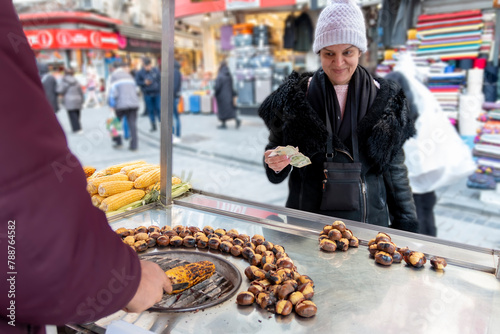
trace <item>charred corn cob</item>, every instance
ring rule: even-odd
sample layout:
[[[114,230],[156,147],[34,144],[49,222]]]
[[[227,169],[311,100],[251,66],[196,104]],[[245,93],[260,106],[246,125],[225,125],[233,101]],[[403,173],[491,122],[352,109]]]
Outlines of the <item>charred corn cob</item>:
[[[211,277],[215,272],[215,266],[212,262],[208,261],[201,261],[173,268],[165,272],[167,276],[171,280],[172,286],[172,294],[178,293],[183,291]]]
[[[139,177],[153,170],[160,169],[160,167],[156,165],[149,165],[151,166],[146,166],[135,169],[134,169],[127,174],[129,178],[130,181],[134,181]]]
[[[97,207],[99,207],[101,203],[104,198],[104,197],[101,196],[97,194],[96,194],[92,196],[91,201],[92,199],[92,204]]]
[[[141,163],[130,165],[124,166],[120,171],[120,173],[128,175],[129,172],[134,169],[146,166],[148,166],[150,165],[144,162],[141,162]]]
[[[121,169],[126,166],[132,165],[136,165],[140,163],[144,163],[145,164],[147,162],[140,160],[136,161],[133,161],[125,163],[114,165],[107,167],[105,171],[107,176],[108,175],[114,174],[120,172]]]
[[[134,184],[132,181],[107,181],[109,182],[104,182],[100,184],[98,188],[98,192],[100,196],[106,197],[117,194],[122,192],[127,191],[132,189]]]
[[[157,169],[146,173],[137,178],[134,182],[134,187],[138,189],[141,188],[145,188],[152,184],[153,184],[157,183],[160,179],[160,171],[161,170]]]
[[[83,169],[85,174],[87,178],[93,175],[96,170],[96,168],[89,166],[83,166]]]
[[[145,196],[145,191],[137,189],[133,189],[127,191],[110,196],[104,199],[101,204],[99,208],[105,212],[114,211],[124,206],[134,202],[140,200]]]
[[[128,181],[128,177],[126,175],[122,174],[114,174],[116,175],[101,176],[103,177],[93,178],[88,180],[87,187],[87,191],[92,195],[98,193],[98,188],[101,183],[112,181]]]

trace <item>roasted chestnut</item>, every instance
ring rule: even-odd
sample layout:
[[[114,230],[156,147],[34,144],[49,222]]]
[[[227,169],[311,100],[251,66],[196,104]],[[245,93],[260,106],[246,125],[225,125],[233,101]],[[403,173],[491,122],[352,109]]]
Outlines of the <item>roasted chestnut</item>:
[[[403,258],[402,254],[397,251],[395,251],[393,255],[392,253],[393,263],[399,263],[401,262]]]
[[[433,256],[430,260],[430,262],[433,268],[437,270],[442,270],[446,267],[447,263],[445,259],[444,258]]]
[[[222,241],[219,246],[219,248],[222,252],[229,253],[233,245],[228,241]]]
[[[140,226],[136,228],[135,231],[136,235],[138,233],[147,233],[148,231],[148,229],[144,226]]]
[[[122,227],[123,228],[118,228],[115,232],[122,237],[125,237],[130,236],[131,233],[130,230]]]
[[[146,233],[140,232],[142,233],[139,233],[134,236],[136,241],[145,240],[149,238],[148,234]]]
[[[252,293],[256,296],[260,293],[264,291],[264,287],[260,286],[261,285],[252,284],[248,289],[248,291]]]
[[[243,246],[244,242],[245,243],[242,239],[238,238],[233,238],[233,242],[232,240],[233,245],[236,245]]]
[[[194,236],[196,233],[201,232],[199,228],[195,226],[189,226],[188,228],[192,235]]]
[[[239,245],[234,245],[232,246],[230,251],[233,256],[240,256],[242,253],[243,248]]]
[[[409,255],[411,251],[407,248],[409,247],[398,247],[397,250],[403,257],[404,259],[404,257]]]
[[[353,248],[359,247],[359,239],[357,237],[353,236],[352,237],[349,241],[349,247],[355,247]]]
[[[133,246],[136,241],[134,236],[128,236],[124,238],[123,241],[125,243],[128,245]]]
[[[177,232],[176,232],[173,230],[167,230],[163,232],[162,231],[163,235],[165,235],[171,238],[171,237],[178,236]]]
[[[376,237],[375,240],[376,243],[379,243],[381,241],[385,241],[389,242],[391,241],[391,237],[387,234],[382,232],[379,232]]]
[[[336,242],[329,239],[325,239],[320,242],[320,249],[327,252],[333,252],[336,250],[337,246]]]
[[[262,279],[266,278],[266,272],[263,270],[255,266],[250,266],[246,268],[244,272],[246,276],[249,280],[254,281],[252,280]]]
[[[201,232],[195,232],[197,233],[193,234],[193,237],[195,237],[197,241],[200,237],[206,237],[205,233],[204,233],[200,231]]]
[[[337,247],[337,249],[344,251],[347,251],[349,247],[349,240],[345,238],[341,238],[341,239],[336,241]]]
[[[170,245],[175,247],[179,247],[183,245],[183,238],[182,238],[179,236],[174,236],[170,238]]]
[[[210,233],[214,233],[214,229],[210,226],[206,226],[203,228],[203,232],[207,235],[212,234]]]
[[[328,234],[328,238],[333,241],[336,241],[341,239],[342,237],[342,232],[336,229],[331,229]]]
[[[271,264],[275,263],[275,256],[273,252],[269,251],[265,251],[262,255],[262,265],[266,264],[267,263],[271,263]]]
[[[149,235],[150,238],[152,238],[156,239],[161,236],[160,232],[158,231],[156,232],[151,232]]]
[[[246,306],[249,305],[253,304],[255,298],[254,294],[248,291],[243,291],[245,292],[240,292],[237,296],[236,300],[238,305]]]
[[[314,293],[313,284],[310,282],[303,284],[298,287],[297,290],[298,291],[302,293],[305,299],[311,299],[314,295]]]
[[[372,244],[376,244],[376,241],[374,237],[373,239],[369,240],[368,245],[369,248]]]
[[[186,247],[195,247],[197,242],[195,237],[191,236],[187,236],[183,238],[183,245]]]
[[[374,256],[375,258],[375,262],[380,264],[388,266],[392,264],[393,260],[392,256],[388,253],[383,251],[377,251]]]
[[[135,248],[137,252],[139,252],[147,250],[148,246],[145,240],[139,240],[141,241],[136,241],[134,244],[134,248]]]
[[[266,250],[272,251],[272,250],[274,246],[274,244],[273,243],[266,240],[262,245],[264,245],[266,248]]]
[[[152,238],[149,238],[145,240],[147,244],[148,248],[151,248],[156,246],[156,239]]]
[[[295,306],[295,310],[298,315],[304,317],[310,317],[314,316],[317,312],[317,307],[312,301],[308,300],[303,300],[305,301],[302,301],[296,305]]]
[[[393,254],[396,250],[396,246],[391,242],[383,241],[381,241],[377,243],[377,249],[384,252],[391,254]]]
[[[269,310],[269,311],[274,310],[275,306],[274,306],[277,301],[277,298],[273,295],[275,294],[265,293],[260,300],[260,302],[259,304],[261,308]],[[262,295],[262,293],[258,295]]]
[[[156,240],[157,245],[161,246],[163,247],[168,246],[170,241],[168,236],[163,235],[159,237]]]
[[[322,233],[323,233],[327,235],[328,235],[329,231],[332,230],[333,226],[332,228],[332,225],[325,225],[323,228]]]
[[[273,249],[272,250],[274,254],[276,254],[280,252],[285,253],[285,250],[283,246],[279,245],[274,245]]]
[[[242,251],[242,255],[244,257],[242,258],[249,259],[255,256],[255,253],[253,249],[249,247],[244,247]]]
[[[221,242],[226,241],[228,241],[232,243],[233,239],[233,238],[227,235],[223,235],[221,238],[220,236]]]
[[[233,239],[238,237],[239,233],[236,229],[230,229],[230,230],[226,232],[226,235],[230,236],[232,239],[233,237]]]
[[[277,259],[279,259],[283,257],[288,257],[288,254],[284,252],[277,252],[279,253],[275,253],[276,260]]]
[[[290,295],[291,293],[295,292],[295,287],[291,284],[287,282],[286,282],[280,286],[278,293],[278,298],[281,299],[287,299]]]
[[[239,234],[238,237],[240,239],[244,241],[244,242],[248,242],[250,241],[250,237],[248,235],[244,234]]]
[[[185,230],[180,231],[180,233],[178,233],[180,237],[184,238],[188,236],[192,236],[192,235],[191,231],[187,228],[183,229]]]
[[[247,259],[251,265],[258,266],[260,266],[262,261],[262,256],[261,254],[257,254],[253,253],[255,254]]]
[[[294,265],[293,261],[289,258],[288,257],[284,257],[279,259],[276,261],[276,266],[279,268],[288,268],[292,269]]]
[[[353,236],[353,234],[351,230],[347,229],[346,230],[342,232],[342,237],[347,239],[350,240]]]
[[[253,250],[255,250],[256,246],[252,242],[248,241],[249,242],[245,242],[242,246],[243,248],[248,247],[252,249]]]
[[[255,253],[260,254],[262,254],[267,251],[267,248],[263,245],[257,245],[255,249]]]
[[[164,226],[160,229],[160,231],[163,235],[164,233],[162,232],[165,232],[173,229],[172,228],[172,227],[168,225],[166,225]]]
[[[334,221],[332,224],[332,228],[335,229],[339,230],[340,232],[344,232],[346,229],[345,223],[341,221]]]
[[[285,316],[289,315],[292,311],[293,310],[293,306],[291,302],[287,300],[279,300],[276,304],[275,308],[275,312],[278,314]]]
[[[266,274],[266,278],[273,284],[278,285],[282,283],[283,283],[283,277],[276,271],[268,271]]]
[[[296,291],[292,293],[291,293],[288,299],[294,305],[296,305],[306,299],[304,298],[303,294],[299,291]]]
[[[183,225],[175,225],[172,229],[178,234],[179,234],[186,229],[185,228]]]
[[[267,272],[268,271],[276,270],[277,268],[278,267],[274,264],[270,263],[265,263],[262,267],[263,270]]]
[[[413,251],[408,254],[408,256],[404,256],[404,258],[405,262],[411,266],[418,268],[423,266],[426,262],[426,258],[424,254],[420,252]]]
[[[214,230],[214,233],[219,236],[219,238],[225,235],[226,235],[226,230],[221,228],[218,228]]]
[[[220,243],[221,243],[219,238],[217,238],[213,237],[209,239],[208,244],[209,248],[217,250],[218,248],[219,250]]]
[[[296,279],[298,284],[300,284],[311,283],[313,287],[314,286],[314,282],[313,281],[309,276],[305,275],[301,275],[297,278]]]
[[[377,251],[378,251],[378,247],[376,243],[372,243],[374,244],[371,244],[368,248],[370,255],[374,256]]]
[[[148,232],[151,233],[156,232],[160,232],[160,228],[159,227],[154,225],[150,225],[148,228]]]
[[[318,238],[319,243],[320,242],[325,239],[329,239],[328,236],[323,234],[324,235],[320,235]]]
[[[209,239],[206,236],[202,236],[197,239],[197,247],[201,249],[209,247],[208,246]]]
[[[265,240],[264,236],[256,234],[257,235],[255,235],[251,238],[251,242],[255,244],[255,245],[259,245],[263,244]]]

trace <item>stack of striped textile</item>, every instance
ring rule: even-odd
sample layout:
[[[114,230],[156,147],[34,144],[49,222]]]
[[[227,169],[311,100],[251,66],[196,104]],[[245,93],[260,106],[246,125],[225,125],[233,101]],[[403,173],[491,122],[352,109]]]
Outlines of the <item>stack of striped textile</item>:
[[[457,119],[459,102],[460,93],[466,81],[466,71],[457,71],[459,72],[441,73],[435,73],[431,72],[428,77],[427,85],[429,89],[437,99],[443,111],[447,113],[448,117],[452,119]]]
[[[492,44],[494,40],[495,22],[496,18],[495,17],[495,13],[483,13],[483,17],[484,25],[482,36],[482,42],[479,53],[482,55],[485,55],[489,57],[492,52]]]
[[[482,44],[481,36],[484,24],[481,10],[469,10],[465,11],[442,14],[420,15],[417,24],[417,36],[420,42],[417,52],[417,56],[444,60],[477,58],[479,54],[479,50]]]
[[[492,172],[496,171],[498,179],[495,181],[500,182],[500,103],[485,102],[482,109],[486,112],[480,116],[479,121],[481,121],[481,126],[478,130],[478,134],[474,140],[475,144],[473,151],[473,155],[477,158],[478,169],[483,172],[488,171]]]

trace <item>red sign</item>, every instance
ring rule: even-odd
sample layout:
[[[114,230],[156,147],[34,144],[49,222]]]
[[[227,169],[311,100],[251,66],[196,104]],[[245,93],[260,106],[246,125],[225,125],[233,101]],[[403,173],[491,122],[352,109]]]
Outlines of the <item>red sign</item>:
[[[45,49],[100,49],[111,50],[118,49],[118,38],[116,33],[111,33],[92,30],[77,30],[55,29],[45,29],[43,30],[26,30],[25,33],[32,48],[36,50]]]

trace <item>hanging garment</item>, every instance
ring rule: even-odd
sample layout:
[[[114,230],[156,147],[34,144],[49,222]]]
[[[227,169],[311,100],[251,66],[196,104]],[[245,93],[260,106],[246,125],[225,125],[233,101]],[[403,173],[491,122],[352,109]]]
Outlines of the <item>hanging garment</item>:
[[[421,12],[422,8],[421,1],[419,0],[401,0],[398,10],[396,19],[392,28],[391,39],[391,46],[397,46],[404,45],[407,40],[407,30],[413,27],[415,27],[418,16]]]
[[[297,51],[307,52],[310,51],[313,43],[313,27],[311,19],[307,13],[303,12],[300,16],[295,19],[295,39],[294,50]]]
[[[285,26],[283,38],[283,47],[286,49],[292,49],[294,48],[295,40],[295,18],[293,13],[286,18],[285,22]]]
[[[221,27],[220,36],[220,40],[221,50],[230,50],[233,48],[232,41],[233,33],[233,29],[232,25],[226,25]]]

